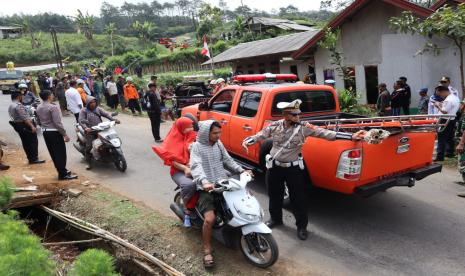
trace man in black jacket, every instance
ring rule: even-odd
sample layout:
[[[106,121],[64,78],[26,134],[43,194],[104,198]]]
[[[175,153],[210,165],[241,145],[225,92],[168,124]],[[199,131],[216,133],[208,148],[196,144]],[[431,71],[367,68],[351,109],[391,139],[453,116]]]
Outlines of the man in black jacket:
[[[409,85],[407,83],[407,78],[405,77],[400,77],[399,79],[402,83],[402,87],[405,91],[402,101],[402,107],[404,115],[410,115],[411,94],[411,89]]]
[[[157,85],[154,83],[149,83],[148,87],[149,91],[146,94],[146,102],[147,110],[151,123],[152,133],[154,138],[157,143],[163,142],[160,136],[161,109],[160,105],[161,103],[161,99],[160,95],[157,91]]]

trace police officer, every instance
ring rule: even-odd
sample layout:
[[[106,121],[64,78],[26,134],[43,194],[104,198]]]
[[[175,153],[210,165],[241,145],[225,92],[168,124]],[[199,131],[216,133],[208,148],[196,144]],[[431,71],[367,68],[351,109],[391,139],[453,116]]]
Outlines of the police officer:
[[[30,164],[38,164],[46,162],[38,159],[38,141],[36,132],[37,130],[33,123],[22,102],[22,95],[20,91],[16,91],[11,94],[12,103],[9,105],[8,111],[10,118],[10,124],[15,130],[19,135],[21,139],[23,148],[26,154]]]
[[[53,103],[54,97],[50,90],[45,90],[39,93],[43,102],[38,107],[36,112],[40,122],[43,133],[43,135],[46,145],[58,174],[58,180],[69,180],[76,179],[77,175],[72,175],[71,172],[66,169],[66,163],[67,159],[65,142],[69,142],[70,140],[62,123],[60,107]]]
[[[344,140],[360,139],[364,137],[365,131],[360,131],[355,134],[331,131],[300,121],[299,116],[301,112],[300,107],[302,100],[298,99],[292,102],[282,102],[278,103],[277,107],[282,110],[284,119],[272,123],[254,136],[247,137],[243,142],[242,146],[248,153],[248,147],[258,142],[271,138],[273,142],[273,146],[270,152],[266,157],[266,165],[267,169],[266,176],[269,198],[269,209],[271,218],[266,224],[271,228],[283,224],[282,217],[282,209],[285,186],[286,182],[289,192],[292,210],[296,220],[298,238],[302,240],[306,240],[308,236],[307,228],[308,221],[307,208],[306,187],[308,184],[308,180],[305,176],[305,170],[301,150],[306,138],[310,136],[321,138],[327,140],[346,139]]]

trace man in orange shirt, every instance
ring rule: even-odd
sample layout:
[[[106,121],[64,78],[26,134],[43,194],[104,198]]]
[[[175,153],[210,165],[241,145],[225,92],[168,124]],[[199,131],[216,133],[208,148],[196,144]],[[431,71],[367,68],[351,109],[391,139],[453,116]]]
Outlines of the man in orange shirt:
[[[84,106],[86,105],[86,102],[87,94],[84,89],[84,83],[85,83],[82,79],[78,79],[76,80],[77,86],[77,91],[78,91],[80,95]]]
[[[128,102],[128,106],[134,116],[135,114],[135,110],[137,110],[140,116],[142,114],[141,112],[141,108],[139,104],[139,95],[136,87],[135,86],[132,81],[133,81],[132,77],[127,77],[126,80],[126,85],[124,85],[124,96],[127,102]]]

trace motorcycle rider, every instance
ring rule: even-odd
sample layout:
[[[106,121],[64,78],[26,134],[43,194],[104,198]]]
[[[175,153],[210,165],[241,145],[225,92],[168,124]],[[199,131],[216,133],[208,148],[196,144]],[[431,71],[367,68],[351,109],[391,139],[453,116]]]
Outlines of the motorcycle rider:
[[[85,158],[88,164],[86,168],[87,170],[91,169],[92,156],[91,152],[92,148],[92,142],[97,138],[96,133],[93,132],[91,128],[97,125],[102,122],[102,117],[104,117],[119,124],[120,122],[119,120],[112,117],[111,114],[99,107],[95,98],[91,96],[87,96],[87,100],[86,107],[81,110],[79,116],[79,124],[84,128],[86,135],[86,143]]]
[[[35,104],[38,100],[37,98],[32,91],[29,90],[27,84],[25,83],[20,83],[18,86],[18,88],[20,92],[23,96],[23,100],[22,101],[23,105],[28,106]]]
[[[203,262],[205,267],[209,268],[214,266],[214,259],[212,253],[211,241],[212,235],[212,229],[216,220],[213,194],[209,193],[214,187],[214,183],[218,180],[228,178],[228,168],[231,172],[239,174],[245,171],[241,166],[236,163],[228,153],[220,140],[221,132],[221,126],[217,121],[211,120],[201,122],[196,142],[192,144],[191,150],[190,163],[191,173],[195,183],[199,192],[199,198],[197,204],[199,211],[204,217],[204,222],[202,231],[202,235],[204,252]],[[252,175],[252,171],[247,171]]]

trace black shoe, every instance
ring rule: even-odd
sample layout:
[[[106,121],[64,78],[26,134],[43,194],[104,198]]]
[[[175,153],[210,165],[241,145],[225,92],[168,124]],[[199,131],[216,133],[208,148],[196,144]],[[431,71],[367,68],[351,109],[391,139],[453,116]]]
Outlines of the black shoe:
[[[162,143],[163,141],[163,139],[158,139],[154,141],[157,143]]]
[[[29,164],[41,164],[45,163],[45,160],[41,160],[37,159],[38,160],[30,161],[29,160]]]
[[[76,175],[69,174],[62,177],[59,177],[59,180],[71,180],[76,179],[79,177]]]
[[[297,231],[297,235],[300,240],[306,240],[308,237],[308,231],[304,228],[298,228]]]
[[[270,229],[271,229],[278,226],[283,225],[283,222],[282,221],[278,222],[272,221],[274,220],[270,220],[265,223]]]

